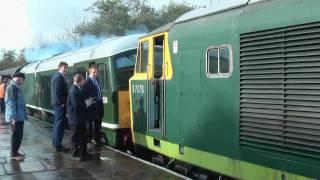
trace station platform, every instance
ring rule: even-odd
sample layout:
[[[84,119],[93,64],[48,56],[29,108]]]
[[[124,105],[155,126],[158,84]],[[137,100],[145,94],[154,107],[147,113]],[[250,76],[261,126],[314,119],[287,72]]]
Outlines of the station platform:
[[[139,180],[148,179],[162,179],[166,180],[185,179],[178,175],[136,159],[107,147],[102,147],[98,148],[88,145],[88,152],[93,156],[86,161],[78,161],[71,156],[71,154],[56,153],[51,145],[51,139],[52,127],[50,124],[37,120],[33,118],[29,118],[29,120],[25,122],[24,129],[24,136],[20,150],[27,155],[24,161],[18,161],[10,160],[10,143],[11,133],[10,126],[1,124],[0,127],[0,180],[54,180],[73,179],[77,180],[106,179],[135,179]],[[67,133],[65,133],[64,142],[68,147],[69,138]],[[0,115],[0,121],[4,121],[1,113]]]

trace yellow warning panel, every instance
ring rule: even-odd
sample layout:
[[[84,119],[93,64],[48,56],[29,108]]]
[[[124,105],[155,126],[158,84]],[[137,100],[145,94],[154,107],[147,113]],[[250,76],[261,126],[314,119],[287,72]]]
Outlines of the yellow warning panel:
[[[118,114],[120,126],[120,128],[131,128],[130,115],[130,106],[129,91],[127,90],[119,90],[118,93],[118,99],[119,109]]]

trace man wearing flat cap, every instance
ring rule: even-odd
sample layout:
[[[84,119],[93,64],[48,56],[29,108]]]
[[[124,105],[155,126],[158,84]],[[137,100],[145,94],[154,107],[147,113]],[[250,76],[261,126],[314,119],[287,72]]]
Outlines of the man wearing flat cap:
[[[10,123],[11,125],[12,134],[11,139],[11,159],[14,160],[23,160],[25,155],[21,153],[19,153],[19,150],[23,136],[23,133],[24,121],[27,120],[26,106],[25,102],[21,88],[24,82],[25,76],[23,73],[18,73],[13,74],[13,78],[9,84],[6,90],[5,101],[6,110],[5,115],[6,121]]]

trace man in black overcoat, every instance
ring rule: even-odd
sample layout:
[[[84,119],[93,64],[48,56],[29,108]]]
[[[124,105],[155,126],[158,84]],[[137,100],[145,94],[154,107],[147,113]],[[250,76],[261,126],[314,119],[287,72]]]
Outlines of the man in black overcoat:
[[[101,130],[102,120],[104,113],[102,94],[100,84],[98,78],[98,69],[96,64],[92,63],[91,62],[89,69],[89,76],[86,80],[83,86],[83,92],[87,101],[90,100],[91,102],[89,106],[88,104],[88,116],[90,120],[89,120],[88,124],[89,138],[93,138],[94,139],[97,146],[101,146],[102,145],[101,136]]]
[[[72,150],[72,156],[76,157],[80,157],[80,160],[84,160],[85,157],[87,153],[87,129],[86,125],[87,121],[87,108],[85,103],[85,99],[81,91],[81,89],[84,83],[84,79],[82,75],[77,73],[74,77],[74,83],[70,89],[69,91],[67,105],[68,120],[71,132],[70,141],[71,146]]]

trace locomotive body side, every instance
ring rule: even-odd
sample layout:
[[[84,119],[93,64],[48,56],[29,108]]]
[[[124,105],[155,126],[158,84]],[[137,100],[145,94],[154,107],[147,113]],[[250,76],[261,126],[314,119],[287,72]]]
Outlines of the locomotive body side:
[[[319,29],[320,15],[317,10],[320,1],[296,0],[271,0],[251,3],[230,9],[192,18],[180,18],[169,28],[158,34],[153,33],[140,39],[140,54],[137,58],[135,74],[130,81],[132,129],[136,144],[169,157],[215,172],[239,179],[306,179],[319,177],[319,149],[320,145],[318,128],[320,128],[317,89],[320,56],[319,39]],[[171,61],[172,65],[171,78],[167,78],[167,63],[162,63],[162,75],[157,77],[157,62]],[[163,60],[159,61],[155,55],[156,49],[159,45],[164,47]],[[165,43],[158,43],[159,37],[163,34],[168,34],[168,39],[160,38]]]

